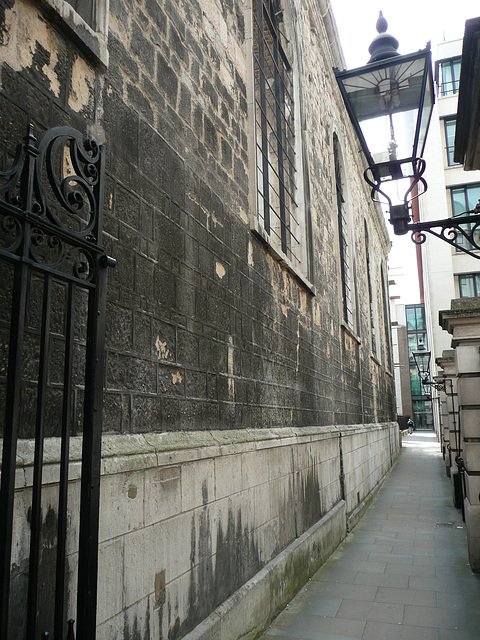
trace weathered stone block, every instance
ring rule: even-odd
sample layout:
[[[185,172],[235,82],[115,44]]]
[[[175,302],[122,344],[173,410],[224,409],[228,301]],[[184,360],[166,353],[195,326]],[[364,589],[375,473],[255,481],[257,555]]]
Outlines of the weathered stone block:
[[[461,408],[460,412],[461,418],[461,425],[464,438],[480,438],[480,409],[472,408]],[[445,434],[448,440],[449,439],[448,434]]]
[[[181,474],[182,486],[182,511],[185,512],[200,506],[205,505],[214,500],[215,492],[215,479],[214,475],[215,465],[213,460],[206,460],[192,463],[182,466]]]
[[[471,568],[474,572],[480,572],[480,505],[471,505],[467,498],[465,501],[465,519],[467,530],[467,537],[469,561]]]
[[[99,625],[110,618],[123,609],[124,603],[124,580],[125,576],[123,568],[124,564],[124,541],[123,538],[109,542],[105,542],[99,545],[98,570],[98,590],[97,613],[97,621]]]
[[[154,578],[156,572],[166,567],[162,550],[159,525],[155,525],[127,534],[122,537],[124,548],[124,557],[122,561],[124,565],[124,573],[122,577],[124,598],[124,606],[128,607],[146,596],[154,592],[155,586]]]
[[[469,472],[480,471],[480,442],[468,442],[464,444],[463,450],[464,455],[465,465]]]
[[[466,477],[466,494],[470,504],[473,506],[477,506],[480,505],[480,476],[476,475],[469,475],[467,472]]]
[[[460,406],[469,405],[471,406],[480,405],[480,376],[478,377],[469,378],[461,377],[458,381],[458,401]]]
[[[175,466],[145,471],[145,525],[154,524],[181,512],[181,466]]]
[[[101,491],[100,512],[106,516],[100,519],[99,535],[100,543],[126,534],[127,532],[142,528],[144,524],[144,472],[138,472],[130,474],[118,474],[106,477],[102,483]]]
[[[480,353],[477,345],[458,345],[455,350],[455,356],[456,370],[458,375],[469,373],[478,373],[480,370]]]

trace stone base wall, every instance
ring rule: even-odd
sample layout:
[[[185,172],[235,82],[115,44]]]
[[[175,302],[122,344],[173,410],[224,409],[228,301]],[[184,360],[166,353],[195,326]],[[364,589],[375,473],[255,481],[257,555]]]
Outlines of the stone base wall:
[[[249,639],[269,622],[343,539],[400,451],[397,423],[349,426],[105,436],[103,442],[97,627],[97,640],[168,638],[233,638],[229,629]],[[31,441],[21,441],[19,449],[18,489],[16,499],[15,559],[12,586],[16,594],[17,610],[21,612],[28,554],[28,513],[31,496],[31,465],[33,450]],[[76,545],[79,518],[73,514],[79,498],[79,458],[81,443],[77,438],[72,443],[70,498],[72,512],[69,523],[69,598],[67,616],[75,618]],[[42,510],[45,531],[55,532],[59,449],[57,438],[46,441],[44,478],[48,485]],[[55,549],[54,533],[43,541],[44,581],[48,588],[48,566]],[[256,606],[244,605],[254,598]],[[21,632],[21,615],[16,623]]]

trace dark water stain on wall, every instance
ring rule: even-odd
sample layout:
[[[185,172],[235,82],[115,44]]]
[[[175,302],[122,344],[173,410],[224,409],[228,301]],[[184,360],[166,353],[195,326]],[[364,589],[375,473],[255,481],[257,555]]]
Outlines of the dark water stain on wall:
[[[207,509],[203,509],[197,519],[192,517],[191,532],[191,578],[189,588],[189,605],[187,617],[182,622],[178,616],[176,609],[172,610],[168,607],[168,640],[176,640],[182,637],[192,629],[243,584],[260,570],[261,566],[259,551],[254,539],[254,532],[242,522],[242,516],[240,508],[236,514],[229,508],[226,531],[220,522],[215,533],[212,529],[210,519]],[[212,542],[216,537],[216,553],[213,557]]]
[[[55,589],[58,515],[50,504],[44,517],[42,512],[38,572],[37,597],[37,631],[39,635],[47,631],[51,633],[53,629],[53,625],[55,602]],[[10,597],[9,628],[10,638],[21,638],[25,636],[26,613],[28,593],[29,567],[29,534],[23,541],[24,557],[19,564],[12,564],[10,580]],[[26,513],[28,523],[31,523],[31,506]]]
[[[146,610],[146,614],[144,623],[139,619],[138,615],[134,614],[133,622],[130,622],[128,616],[128,611],[125,615],[123,640],[150,640],[151,636],[150,629],[150,608],[147,603]]]
[[[316,468],[316,466],[310,466],[306,471],[298,476],[298,498],[296,508],[297,530],[297,534],[300,535],[321,519],[325,513],[322,503],[321,493],[321,489]]]
[[[192,517],[191,526],[191,545],[190,556],[191,576],[188,592],[188,612],[186,618],[181,620],[177,603],[169,601],[167,584],[167,604],[159,607],[159,620],[161,624],[167,616],[168,640],[177,640],[190,631],[204,619],[240,587],[255,575],[266,564],[260,560],[260,551],[255,538],[255,531],[245,523],[240,509],[236,512],[230,507],[225,525],[220,522],[214,527],[211,514],[205,506],[197,516]],[[316,466],[312,462],[311,466],[298,475],[287,496],[287,503],[283,505],[284,521],[289,524],[290,536],[283,535],[275,526],[271,531],[272,555],[276,555],[296,537],[300,535],[323,517],[328,506],[322,504],[321,488]],[[212,542],[215,538],[216,543],[214,548]]]

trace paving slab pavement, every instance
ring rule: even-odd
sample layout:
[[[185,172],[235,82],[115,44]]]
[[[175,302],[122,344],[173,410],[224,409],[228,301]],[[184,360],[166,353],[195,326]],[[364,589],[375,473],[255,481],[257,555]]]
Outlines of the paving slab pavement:
[[[461,511],[453,507],[451,481],[445,476],[445,467],[435,433],[418,431],[404,438],[402,452],[397,463],[359,524],[268,629],[259,640],[480,640],[480,575],[473,575],[468,564],[466,533]]]

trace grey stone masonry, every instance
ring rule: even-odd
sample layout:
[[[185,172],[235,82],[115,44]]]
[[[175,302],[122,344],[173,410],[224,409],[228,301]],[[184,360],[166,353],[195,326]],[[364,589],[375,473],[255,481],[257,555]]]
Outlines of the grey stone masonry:
[[[266,622],[330,553],[361,514],[398,452],[386,274],[390,243],[381,208],[372,202],[364,177],[365,161],[335,78],[334,69],[345,67],[329,0],[278,0],[275,32],[285,50],[283,75],[292,94],[276,105],[274,64],[259,66],[258,18],[270,2],[259,0],[92,0],[96,15],[84,20],[71,0],[1,0],[0,5],[0,145],[3,171],[12,165],[16,147],[32,121],[37,136],[48,128],[68,124],[106,146],[106,165],[102,243],[117,265],[108,275],[103,418],[97,640],[178,640],[204,623],[232,640],[228,620],[240,621],[251,636],[261,628],[244,613],[253,601]],[[12,571],[16,592],[15,637],[22,637],[27,594],[32,467],[39,361],[46,362],[44,489],[42,501],[41,581],[52,583],[58,514],[58,454],[64,378],[58,360],[69,333],[53,286],[51,352],[45,360],[40,354],[37,317],[41,309],[40,278],[32,277],[28,291],[31,308],[25,345]],[[74,314],[70,466],[66,619],[76,619],[76,598],[79,485],[84,397],[86,299],[80,299]],[[13,268],[0,263],[0,405],[5,397]],[[290,191],[291,211],[282,211],[278,169],[264,183],[262,173],[279,149],[290,169],[281,189]],[[43,588],[38,606],[50,618],[51,591]],[[75,167],[59,154],[57,165],[72,179]],[[272,37],[269,25],[262,27],[267,50]],[[285,130],[270,126],[280,111]],[[264,107],[259,82],[271,101]],[[285,243],[278,242],[286,226],[290,232]],[[273,210],[271,229],[266,222],[268,207]]]
[[[231,640],[238,637],[253,638],[287,602],[329,556],[367,508],[378,485],[400,452],[397,423],[370,425],[348,425],[333,427],[222,430],[149,434],[104,435],[102,446],[102,476],[100,512],[97,640],[191,638]],[[22,462],[17,484],[16,521],[19,532],[28,530],[28,505],[32,487],[34,448],[30,440],[21,441],[19,452]],[[49,515],[45,526],[55,520],[60,460],[60,440],[52,437],[46,443],[44,457],[44,509]],[[67,587],[67,610],[74,616],[76,555],[74,542],[78,535],[79,520],[71,515],[67,539],[69,576]],[[76,514],[80,495],[81,437],[71,441],[70,488],[72,514]],[[28,561],[29,537],[20,535],[15,546],[14,565],[21,568]],[[22,610],[27,594],[22,591],[22,573],[15,571],[12,578],[18,612]],[[15,618],[17,637],[21,637],[22,620]]]
[[[1,55],[0,146],[7,160],[32,119],[38,130],[67,123],[95,137],[108,148],[104,217],[104,245],[118,265],[109,277],[104,431],[116,433],[341,424],[381,421],[394,418],[393,382],[382,275],[390,245],[380,211],[373,205],[362,176],[364,166],[332,69],[343,65],[327,2],[322,12],[314,0],[285,2],[285,28],[290,36],[288,54],[292,60],[299,142],[304,168],[297,167],[299,215],[304,217],[301,236],[306,266],[285,265],[249,228],[256,215],[255,130],[252,109],[252,9],[250,0],[145,0],[138,2],[110,0],[106,41],[108,66],[81,45],[52,3],[6,0],[0,10]],[[355,326],[346,326],[342,319],[342,296],[332,140],[334,133],[339,139],[346,175],[356,274]],[[370,310],[365,258],[365,224],[368,229],[373,302]],[[82,388],[77,388],[74,403],[76,430],[81,430]],[[372,353],[372,313],[377,351]]]

